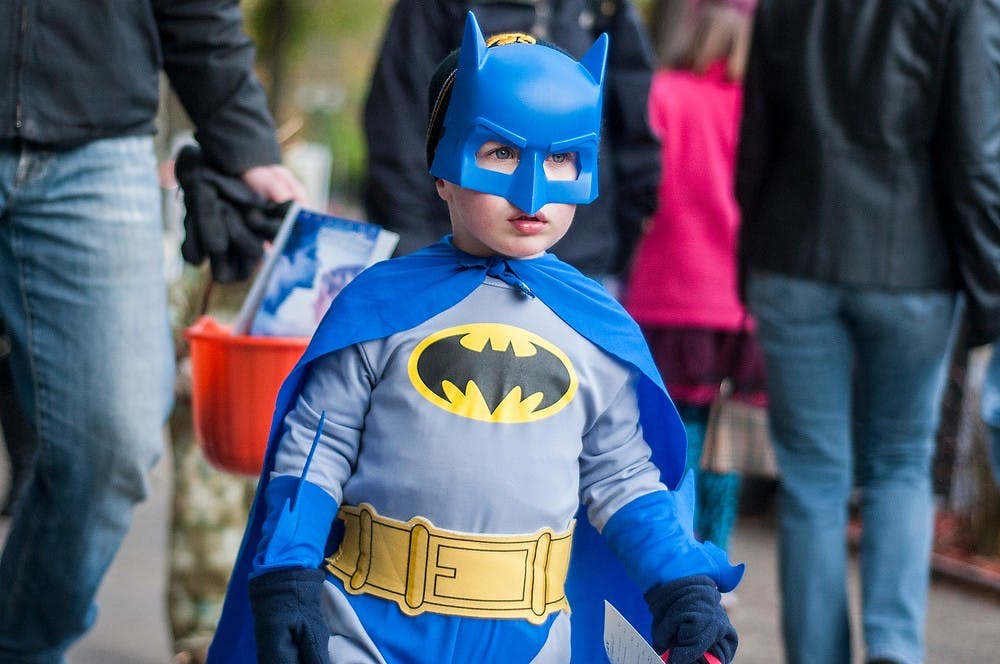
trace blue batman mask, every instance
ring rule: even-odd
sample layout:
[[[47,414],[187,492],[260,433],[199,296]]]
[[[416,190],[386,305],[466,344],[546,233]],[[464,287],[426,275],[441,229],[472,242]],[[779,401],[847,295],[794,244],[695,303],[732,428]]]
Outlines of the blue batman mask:
[[[548,203],[589,203],[598,196],[597,159],[601,120],[603,85],[608,39],[603,33],[579,62],[553,47],[519,42],[488,48],[473,13],[469,12],[442,132],[431,163],[430,174],[473,190],[503,197],[530,215]],[[476,166],[476,151],[489,140],[519,149],[520,159],[512,173],[501,173]],[[575,180],[548,180],[543,165],[549,154],[575,154],[578,174]]]

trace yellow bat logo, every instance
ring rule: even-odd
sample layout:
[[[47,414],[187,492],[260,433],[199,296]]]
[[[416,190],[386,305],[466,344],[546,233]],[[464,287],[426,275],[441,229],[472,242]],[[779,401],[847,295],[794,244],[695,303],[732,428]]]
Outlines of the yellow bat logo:
[[[495,323],[474,323],[444,329],[425,338],[416,347],[409,358],[408,371],[411,382],[420,394],[436,406],[460,416],[497,423],[520,423],[540,420],[558,412],[574,398],[578,381],[570,360],[563,352],[544,338],[518,327]]]

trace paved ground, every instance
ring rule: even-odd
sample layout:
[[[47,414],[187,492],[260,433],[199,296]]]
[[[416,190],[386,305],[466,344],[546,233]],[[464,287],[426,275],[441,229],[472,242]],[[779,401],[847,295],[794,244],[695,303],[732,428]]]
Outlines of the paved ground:
[[[170,647],[165,618],[166,528],[168,515],[169,463],[165,458],[152,474],[152,498],[136,510],[133,527],[106,579],[99,596],[100,614],[96,626],[69,654],[69,664],[166,664],[170,659]],[[741,645],[737,661],[743,664],[778,664],[782,657],[777,620],[773,518],[766,515],[742,518],[731,546],[734,559],[748,562],[748,572],[739,590],[740,603],[733,611],[733,619],[740,633]],[[983,664],[1000,661],[1000,599],[938,580],[933,586],[928,623],[928,664]],[[0,492],[5,492],[6,468],[0,468]],[[0,539],[5,533],[5,523],[0,525]],[[5,461],[0,454],[0,467]]]

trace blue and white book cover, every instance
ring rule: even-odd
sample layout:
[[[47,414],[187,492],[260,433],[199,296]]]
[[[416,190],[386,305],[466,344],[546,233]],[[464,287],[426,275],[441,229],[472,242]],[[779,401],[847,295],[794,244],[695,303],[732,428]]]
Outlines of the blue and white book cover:
[[[333,299],[347,283],[366,267],[391,255],[398,241],[397,235],[374,224],[342,218],[295,206],[290,210],[245,301],[233,329],[234,334],[246,333],[263,336],[310,337]]]

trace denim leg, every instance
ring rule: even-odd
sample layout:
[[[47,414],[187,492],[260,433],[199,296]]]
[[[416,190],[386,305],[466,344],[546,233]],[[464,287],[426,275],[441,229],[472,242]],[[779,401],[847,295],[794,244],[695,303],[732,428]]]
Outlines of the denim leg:
[[[18,392],[39,438],[36,470],[21,509],[14,518],[0,564],[0,662],[61,663],[65,649],[88,629],[97,615],[92,599],[129,526],[132,508],[147,495],[146,475],[161,451],[163,422],[170,403],[173,359],[166,308],[160,202],[151,137],[101,140],[70,151],[54,152],[9,146],[0,150],[0,309],[12,340],[12,367]]]
[[[987,440],[989,457],[995,483],[1000,487],[1000,341],[994,344],[991,358],[986,370],[981,397],[981,414],[987,429]]]
[[[37,447],[32,426],[20,404],[20,400],[14,390],[13,377],[10,366],[10,343],[6,333],[6,325],[0,317],[0,425],[9,459],[11,472],[9,492],[0,511],[0,517],[13,515],[20,504],[33,469],[33,460]]]
[[[767,274],[752,274],[748,283],[748,304],[758,323],[758,336],[767,360],[770,423],[781,479],[779,497],[779,574],[783,636],[787,662],[791,664],[844,664],[851,661],[846,575],[846,526],[848,501],[852,483],[851,406],[852,342],[841,314],[840,290],[815,282]]]
[[[931,471],[941,401],[954,331],[956,299],[951,293],[909,294],[861,291],[848,296],[847,313],[857,346],[855,449],[863,528],[860,552],[863,630],[869,658],[882,657],[906,664],[917,664],[924,660],[924,636],[933,531],[933,503]]]

